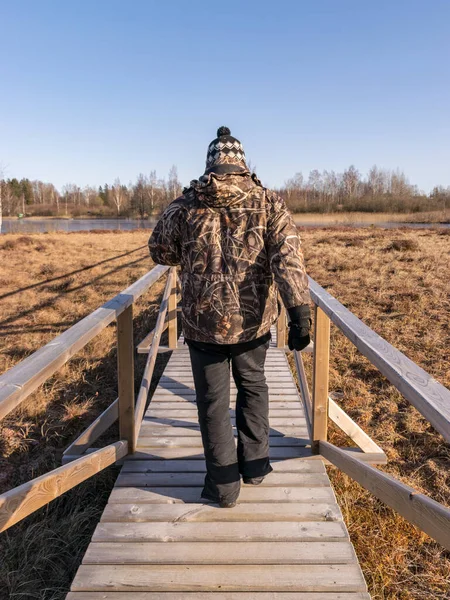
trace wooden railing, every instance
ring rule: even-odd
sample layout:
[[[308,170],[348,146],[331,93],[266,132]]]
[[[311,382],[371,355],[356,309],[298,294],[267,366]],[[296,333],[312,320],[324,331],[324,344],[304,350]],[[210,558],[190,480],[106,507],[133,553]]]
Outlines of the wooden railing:
[[[450,550],[450,509],[422,494],[369,464],[385,462],[385,456],[381,449],[329,396],[328,382],[330,347],[330,323],[334,323],[338,328],[358,349],[434,427],[443,437],[446,442],[450,442],[450,391],[438,382],[412,361],[373,331],[314,281],[310,279],[311,296],[315,306],[312,393],[311,398],[301,353],[293,352],[301,394],[312,444],[312,450],[334,465],[445,547]],[[360,450],[337,447],[327,441],[328,417],[357,444]]]
[[[176,287],[176,269],[164,266],[157,266],[125,290],[0,377],[0,418],[4,417],[17,407],[33,392],[115,319],[117,326],[118,398],[66,449],[63,466],[0,495],[0,531],[4,530],[85,480],[134,451],[162,333],[167,315],[169,332],[169,348],[176,347],[177,340]],[[167,272],[168,277],[151,344],[149,356],[135,407],[134,379],[133,303]],[[91,445],[119,418],[119,441],[91,452]]]
[[[4,530],[73,487],[135,450],[162,333],[168,328],[169,350],[177,347],[177,282],[175,268],[158,266],[120,294],[0,377],[0,419],[8,414],[108,325],[117,318],[118,398],[65,450],[62,467],[0,495],[0,531]],[[450,392],[414,363],[374,332],[314,281],[310,280],[311,295],[315,306],[314,344],[305,351],[313,351],[312,395],[309,390],[301,352],[294,352],[294,359],[312,445],[312,451],[340,469],[443,545],[450,550],[450,510],[369,464],[385,463],[386,457],[382,450],[345,412],[329,395],[328,385],[330,346],[330,326],[332,322],[443,436],[446,441],[450,441]],[[148,354],[141,385],[135,402],[134,379],[133,303],[165,274],[167,281],[154,330],[136,348]],[[328,418],[351,438],[358,448],[339,448],[327,441]],[[119,418],[120,441],[99,449],[92,449],[92,444]],[[286,349],[286,313],[283,308],[277,323],[277,347]]]

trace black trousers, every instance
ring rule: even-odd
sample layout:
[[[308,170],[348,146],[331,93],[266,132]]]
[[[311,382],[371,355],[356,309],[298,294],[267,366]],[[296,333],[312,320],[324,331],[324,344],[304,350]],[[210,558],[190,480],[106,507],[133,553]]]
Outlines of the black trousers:
[[[247,477],[261,477],[272,471],[269,460],[269,397],[264,371],[264,364],[270,340],[270,332],[259,339],[237,344],[225,345],[185,340],[189,347],[195,386],[199,421],[206,462],[206,475],[202,497],[217,502],[223,501],[232,502],[239,496],[240,486],[240,474]],[[235,417],[238,438],[236,447],[230,413],[230,363],[237,390]]]

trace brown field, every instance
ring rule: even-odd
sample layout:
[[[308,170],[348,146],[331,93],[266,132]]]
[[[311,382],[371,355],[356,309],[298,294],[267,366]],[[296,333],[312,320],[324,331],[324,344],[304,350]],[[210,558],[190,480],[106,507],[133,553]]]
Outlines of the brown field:
[[[395,213],[355,212],[321,213],[314,213],[310,212],[304,213],[294,213],[294,219],[297,224],[309,224],[307,223],[326,225],[349,225],[357,223],[367,225],[381,223],[400,223],[404,224],[413,223],[425,223],[429,224],[450,223],[450,211],[429,211],[431,212],[407,213]]]
[[[359,317],[445,385],[450,388],[449,353],[450,314],[449,297],[450,265],[450,234],[434,230],[331,229],[302,230],[308,272]],[[145,273],[152,266],[145,247],[149,231],[131,233],[6,235],[0,237],[0,373],[5,371]],[[116,397],[115,349],[115,325],[111,325],[0,425],[0,493],[59,465],[63,449]],[[390,459],[385,471],[450,506],[450,447],[333,326],[330,387],[336,400],[383,448]],[[117,469],[112,468],[73,490],[0,536],[0,598],[52,600],[63,599],[113,484]],[[374,600],[450,599],[450,554],[332,467],[329,472]],[[141,339],[154,324],[164,282],[159,282],[152,293],[140,300],[136,312],[136,339]],[[332,442],[346,443],[339,432],[330,427]],[[157,374],[161,373],[166,357],[158,358]],[[137,381],[143,365],[141,356],[137,364]],[[115,430],[104,439],[117,439]]]

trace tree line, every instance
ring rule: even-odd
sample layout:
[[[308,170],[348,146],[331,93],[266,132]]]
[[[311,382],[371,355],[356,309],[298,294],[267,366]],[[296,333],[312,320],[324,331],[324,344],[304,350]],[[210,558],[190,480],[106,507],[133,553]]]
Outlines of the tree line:
[[[176,165],[171,167],[167,178],[158,178],[154,170],[147,175],[139,174],[135,182],[125,185],[117,177],[112,184],[105,184],[97,188],[89,186],[82,188],[75,184],[66,184],[59,190],[51,183],[26,179],[0,179],[0,215],[7,216],[46,216],[75,217],[79,216],[108,217],[136,217],[144,219],[161,213],[168,204],[183,192]],[[282,195],[293,212],[313,212],[324,213],[344,211],[385,212],[415,212],[437,210],[445,210],[450,204],[450,187],[437,186],[428,194],[421,192],[416,185],[411,184],[402,171],[382,169],[374,165],[364,177],[353,165],[343,172],[312,170],[306,179],[300,171],[276,191]]]
[[[404,213],[439,210],[445,210],[450,204],[450,186],[435,186],[430,193],[426,194],[418,189],[417,185],[411,184],[405,174],[399,170],[389,170],[380,168],[374,165],[364,177],[353,165],[341,173],[325,170],[321,172],[313,169],[306,180],[301,172],[285,182],[284,186],[278,190],[285,199],[292,212],[311,212],[326,213],[342,211],[347,212],[397,212]]]
[[[38,180],[32,181],[26,178],[19,180],[15,178],[0,180],[0,199],[4,216],[49,216],[72,217],[82,216],[105,217],[138,217],[144,219],[160,212],[175,198],[181,194],[182,187],[178,177],[177,167],[173,166],[170,170],[167,178],[158,178],[155,171],[151,171],[149,175],[139,174],[135,182],[125,185],[117,177],[111,185],[107,183],[97,188],[91,186],[81,187],[72,183],[64,185],[60,191],[51,183],[46,183]]]

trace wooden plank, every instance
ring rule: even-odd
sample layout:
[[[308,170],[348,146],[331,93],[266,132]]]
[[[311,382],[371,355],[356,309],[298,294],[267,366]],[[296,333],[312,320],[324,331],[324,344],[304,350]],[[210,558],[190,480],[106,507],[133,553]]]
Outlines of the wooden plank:
[[[146,438],[145,443],[152,444],[147,438],[164,437],[174,437],[178,436],[187,437],[200,437],[200,428],[199,424],[193,423],[188,423],[183,427],[166,426],[165,424],[157,423],[150,424],[144,423],[141,430],[140,443]],[[308,429],[304,427],[283,427],[271,428],[269,431],[269,438],[277,437],[298,438],[306,439],[308,443],[310,439]],[[286,442],[272,444],[273,446],[288,445]],[[233,426],[234,435],[237,436],[237,429]]]
[[[93,542],[160,542],[169,543],[207,541],[213,540],[217,544],[224,542],[245,542],[252,541],[256,542],[323,541],[341,541],[348,538],[345,526],[341,521],[275,522],[268,522],[179,522],[175,523],[169,522],[138,523],[130,522],[113,523],[99,522],[92,539]]]
[[[312,503],[335,502],[334,492],[331,487],[325,486],[312,488],[294,487],[273,487],[259,488],[255,486],[243,486],[239,498],[239,503],[266,503],[301,502]],[[167,503],[171,504],[178,503],[195,503],[200,502],[207,503],[209,502],[200,498],[202,487],[185,488],[181,487],[159,488],[129,488],[114,488],[109,499],[109,503]]]
[[[150,406],[145,413],[146,418],[170,416],[172,418],[179,418],[195,416],[197,413],[197,408],[195,404],[191,406],[186,406],[169,409]],[[302,418],[304,415],[303,409],[299,403],[297,407],[287,410],[269,407],[269,417],[275,418],[284,417],[290,418],[297,417]],[[235,417],[235,409],[230,408],[230,415]]]
[[[312,437],[312,403],[310,395],[309,388],[301,352],[294,351],[294,359],[300,391],[302,403],[305,411],[305,416],[307,421],[307,425],[310,430],[310,434]]]
[[[178,436],[156,437],[149,435],[149,437],[145,437],[145,432],[142,432],[138,444],[139,448],[143,445],[150,446],[154,448],[168,448],[172,447],[185,448],[198,448],[199,450],[203,449],[202,442],[200,436],[190,436],[182,437]],[[271,447],[287,447],[306,446],[311,443],[307,432],[305,437],[298,437],[294,438],[279,436],[275,436],[271,438],[270,443]]]
[[[369,465],[363,463],[343,452],[338,448],[326,442],[322,442],[320,446],[322,454],[336,466],[381,500],[393,508],[409,521],[418,527],[446,548],[450,550],[450,509],[422,494],[418,493],[412,488],[404,484],[387,474]]]
[[[177,330],[177,291],[176,268],[172,267],[171,271],[172,277],[171,279],[172,283],[172,287],[168,302],[168,339],[168,346],[172,349],[177,348],[178,333]]]
[[[350,437],[355,444],[365,452],[382,454],[383,450],[352,420],[332,398],[329,398],[328,413],[331,420],[345,433]]]
[[[66,596],[66,600],[244,600],[245,596],[240,592],[130,592],[119,592],[115,591],[111,592],[105,591],[100,592],[86,591],[84,592],[71,592]],[[286,592],[251,592],[251,600],[371,600],[369,594],[362,592],[296,592],[292,593]]]
[[[176,410],[180,409],[185,410],[189,409],[193,410],[197,410],[197,405],[195,400],[189,400],[181,397],[179,401],[169,401],[161,400],[154,396],[146,413],[147,414],[149,410],[153,410],[155,409],[168,411],[169,410]],[[298,398],[296,401],[281,401],[274,403],[269,402],[269,411],[272,415],[274,410],[288,410],[290,411],[295,410],[304,412],[302,404]],[[235,400],[230,400],[230,409],[235,410],[236,403]]]
[[[286,331],[287,323],[286,310],[283,304],[281,302],[281,308],[280,313],[276,322],[276,348],[285,348],[286,344]]]
[[[138,354],[147,354],[149,351],[151,347],[153,340],[155,332],[155,329],[153,329],[138,345],[136,349]],[[168,325],[167,321],[165,321],[162,328],[162,333],[166,331],[168,327]]]
[[[144,417],[144,422],[149,423],[159,423],[176,427],[177,426],[184,427],[186,423],[197,423],[198,419],[194,416],[193,417],[171,418],[169,414],[167,417]],[[279,417],[270,418],[270,426],[275,429],[277,426],[296,427],[305,427],[306,423],[304,417],[284,417],[286,418]],[[235,425],[235,417],[230,418],[232,424]]]
[[[135,417],[135,440],[137,443],[142,420],[146,406],[147,399],[157,355],[157,351],[159,346],[164,322],[168,306],[168,298],[171,292],[174,273],[172,269],[168,274],[167,280],[154,331],[154,335],[152,345],[146,363],[144,370],[141,384],[136,402]]]
[[[135,403],[134,386],[134,352],[133,329],[133,305],[131,305],[117,318],[117,361],[118,383],[118,411],[120,438],[125,439],[128,443],[129,452],[133,453],[135,449],[135,416],[134,407]]]
[[[122,471],[119,475],[116,482],[116,487],[168,487],[172,486],[181,487],[188,487],[203,486],[204,480],[204,473],[144,473],[124,472]],[[261,488],[268,487],[288,486],[303,487],[313,487],[326,486],[330,484],[328,477],[325,473],[291,473],[287,472],[281,473],[276,473],[272,472],[266,477],[261,485]]]
[[[312,429],[313,451],[318,451],[318,440],[327,440],[328,398],[329,362],[330,346],[330,321],[327,315],[319,308],[315,306],[315,325],[313,367],[313,391],[312,414]]]
[[[329,317],[333,322],[358,349],[400,392],[436,429],[446,440],[450,442],[450,391],[437,381],[411,360],[372,330],[314,281],[310,279],[310,288],[312,299]]]
[[[218,590],[222,592],[233,591],[245,592],[264,591],[366,591],[366,586],[358,566],[353,564],[344,565],[298,565],[294,568],[290,565],[247,565],[243,568],[238,565],[198,565],[194,570],[190,566],[174,565],[118,565],[113,569],[107,565],[81,565],[72,586],[72,591],[90,591],[112,590],[133,592],[142,591],[186,591],[193,590],[197,592]]]
[[[127,456],[125,463],[130,462],[133,464],[138,464],[142,461],[147,461],[155,463],[161,463],[168,462],[172,465],[176,464],[179,458],[183,462],[188,459],[191,463],[204,461],[204,454],[198,454],[197,449],[185,449],[189,452],[189,456],[173,456],[173,449],[154,449],[144,448],[137,450],[135,454]],[[271,463],[273,467],[278,459],[279,463],[287,464],[290,460],[297,461],[316,461],[326,465],[331,465],[333,464],[321,455],[312,455],[309,447],[275,447],[270,451]],[[365,453],[359,448],[346,447],[339,449],[362,462],[369,464],[387,464],[387,458],[384,453]],[[79,455],[67,455],[63,457],[63,464],[79,459]],[[85,454],[96,452],[100,448],[89,448]],[[176,454],[185,454],[184,449],[177,449]],[[169,452],[169,456],[160,456],[154,453],[159,452],[165,455]],[[295,469],[287,468],[285,472],[295,471]],[[178,471],[172,466],[172,471]],[[155,472],[161,472],[161,471],[155,468]],[[194,472],[200,472],[199,468]],[[117,461],[118,464],[124,461]],[[164,469],[165,472],[171,469]]]
[[[196,395],[195,390],[163,390],[158,387],[152,397],[152,402],[190,402],[195,403]],[[294,402],[301,405],[297,391],[286,393],[277,393],[269,390],[269,404],[278,403]],[[236,395],[230,394],[230,404],[235,404],[236,400]]]
[[[239,504],[231,510],[225,511],[216,505],[189,504],[108,504],[102,515],[102,522],[222,522],[230,522],[299,521],[332,521],[343,520],[337,504],[333,503],[320,503],[316,504],[304,503],[295,503],[285,504],[267,503],[263,504],[255,503]]]
[[[188,458],[192,460],[197,458],[204,460],[203,449],[200,453],[198,448],[162,448],[155,448],[148,446],[138,445],[135,453],[127,458],[128,460],[157,459],[163,459],[167,460]],[[277,447],[269,449],[269,457],[272,459],[306,457],[310,458],[312,455],[310,447],[304,447],[299,446],[295,447]],[[322,458],[318,456],[319,461]]]
[[[80,458],[67,465],[62,466],[48,473],[0,495],[0,531],[4,531],[27,516],[85,480],[96,474],[127,454],[127,441],[119,441],[89,455]]]
[[[160,473],[169,472],[174,473],[178,472],[185,473],[204,473],[206,468],[204,461],[196,460],[130,460],[126,459],[122,469],[122,473],[130,472],[139,473]],[[297,458],[282,460],[272,460],[271,463],[274,472],[279,473],[293,472],[298,473],[326,473],[322,460],[317,460],[315,456],[313,459],[303,458]]]
[[[274,385],[278,385],[283,388],[288,387],[295,389],[295,385],[292,380],[292,375],[287,373],[281,373],[266,376],[266,381],[269,386]],[[163,375],[160,380],[160,385],[164,386],[173,384],[187,386],[193,386],[194,382],[193,377],[188,375],[182,375],[178,374],[171,377],[168,375]],[[236,387],[232,382],[231,387]]]
[[[195,544],[182,542],[171,544],[129,542],[125,543],[97,542],[90,545],[83,560],[83,564],[104,564],[115,565],[142,564],[188,564],[192,565],[203,564],[290,564],[294,565],[305,564],[347,564],[356,560],[352,546],[349,542],[240,542],[222,542],[220,546],[220,558],[217,554],[219,548],[215,542],[196,542]]]
[[[70,455],[81,455],[118,419],[118,399],[116,399],[104,412],[99,415],[91,425],[89,425],[63,453],[63,456]]]
[[[9,370],[0,377],[0,410],[0,420],[8,414],[99,333],[145,292],[169,269],[165,266],[157,266],[122,292],[44,346]]]

